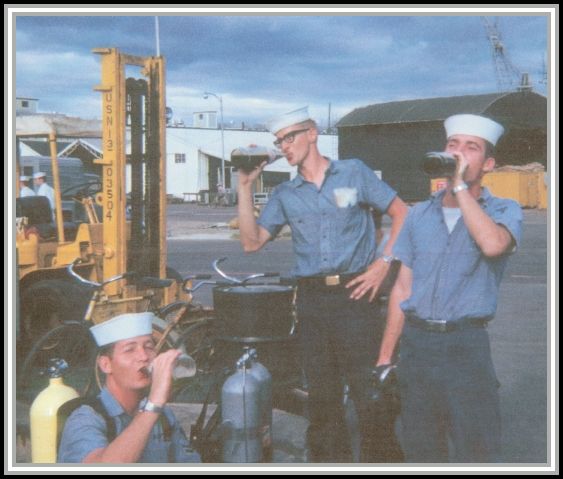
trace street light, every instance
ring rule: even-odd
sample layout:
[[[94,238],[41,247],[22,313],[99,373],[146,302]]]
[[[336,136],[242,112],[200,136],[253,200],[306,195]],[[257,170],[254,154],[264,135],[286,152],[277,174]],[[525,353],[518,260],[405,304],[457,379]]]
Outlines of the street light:
[[[221,159],[221,183],[225,189],[226,188],[225,171],[225,155],[224,146],[225,148],[224,139],[224,131],[223,110],[223,106],[222,97],[215,94],[211,92],[204,92],[203,98],[207,100],[210,95],[218,99],[220,104],[221,131],[222,154]]]

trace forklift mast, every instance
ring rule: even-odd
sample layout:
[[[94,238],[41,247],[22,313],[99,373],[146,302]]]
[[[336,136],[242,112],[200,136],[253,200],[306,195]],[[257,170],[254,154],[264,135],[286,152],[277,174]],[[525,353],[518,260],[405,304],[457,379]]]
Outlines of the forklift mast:
[[[93,49],[96,54],[101,55],[102,67],[102,84],[94,88],[102,94],[102,140],[103,156],[95,162],[102,165],[103,195],[103,280],[128,271],[135,271],[144,275],[166,278],[166,218],[165,83],[165,61],[163,57],[141,57],[123,54],[114,48]],[[140,67],[143,78],[126,78],[126,66]],[[121,293],[121,282],[107,285],[107,293],[111,295]],[[130,185],[126,180],[127,164],[130,165]],[[131,188],[130,200],[128,203],[127,186]]]

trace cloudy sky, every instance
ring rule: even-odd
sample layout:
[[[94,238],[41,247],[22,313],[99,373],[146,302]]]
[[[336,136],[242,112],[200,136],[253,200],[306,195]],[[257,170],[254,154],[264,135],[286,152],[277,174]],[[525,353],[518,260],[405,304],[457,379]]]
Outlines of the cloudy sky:
[[[255,125],[276,114],[307,105],[322,125],[327,123],[330,102],[333,121],[357,107],[395,100],[496,92],[497,86],[491,46],[481,16],[426,15],[386,16],[379,15],[333,16],[318,13],[312,16],[294,15],[251,16],[238,13],[196,16],[178,14],[159,17],[160,49],[167,61],[167,105],[173,109],[175,117],[191,125],[193,111],[218,110],[218,102],[215,98],[203,99],[203,91],[213,92],[223,97],[225,123]],[[100,116],[100,94],[92,90],[100,81],[99,58],[90,51],[96,47],[118,47],[124,52],[136,55],[155,55],[155,17],[131,11],[120,16],[17,16],[15,32],[15,50],[16,96],[40,98],[40,111],[54,111],[91,118]],[[537,13],[533,15],[488,17],[491,23],[497,20],[507,58],[521,71],[529,71],[537,93],[546,94],[546,85],[541,83],[547,48],[547,18]]]

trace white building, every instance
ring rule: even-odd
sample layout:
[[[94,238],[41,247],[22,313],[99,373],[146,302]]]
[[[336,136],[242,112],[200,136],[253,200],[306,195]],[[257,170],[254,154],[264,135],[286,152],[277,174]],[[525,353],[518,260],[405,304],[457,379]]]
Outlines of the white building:
[[[25,114],[33,114],[37,113],[38,101],[40,101],[36,98],[16,97],[16,115]]]
[[[224,147],[223,146],[221,129],[216,124],[216,115],[205,115],[204,121],[205,125],[215,122],[215,128],[203,127],[184,127],[175,122],[166,126],[167,194],[186,200],[202,200],[201,191],[216,192],[221,173],[221,158],[223,150],[225,155],[225,186],[235,193],[237,184],[237,172],[231,170],[230,155],[233,150],[240,147],[246,147],[252,144],[274,148],[272,143],[275,138],[270,132],[238,129],[224,129]],[[99,168],[92,161],[102,155],[101,139],[93,137],[93,131],[101,131],[101,122],[67,117],[63,115],[43,114],[27,115],[16,115],[17,130],[26,131],[38,123],[48,122],[71,123],[76,126],[83,122],[88,123],[88,137],[74,140],[62,139],[57,142],[57,149],[59,157],[71,156],[82,160],[87,172],[98,172]],[[289,165],[284,157],[265,168],[261,181],[257,186],[257,192],[269,192],[275,185],[292,178],[296,175],[296,168]],[[45,140],[23,139],[20,143],[20,156],[25,157],[46,157],[50,155],[49,145]],[[338,160],[338,137],[334,135],[318,135],[318,146],[322,155]],[[33,174],[30,168],[25,174]]]
[[[217,112],[213,111],[204,111],[200,112],[193,112],[193,126],[197,128],[218,128],[217,116]]]
[[[185,199],[196,199],[192,196],[202,191],[216,191],[216,186],[221,176],[221,159],[223,148],[220,129],[198,128],[190,127],[180,128],[168,126],[166,138],[167,162],[167,193]],[[237,173],[231,169],[230,160],[230,155],[233,150],[240,147],[246,147],[252,144],[274,148],[272,143],[275,138],[270,132],[264,131],[225,129],[224,134],[225,169],[226,187],[236,191]],[[290,166],[285,158],[281,158],[264,169],[262,190],[267,191],[272,187],[286,180],[293,178],[296,174],[296,168]],[[338,137],[334,135],[318,135],[318,146],[322,155],[338,160]]]

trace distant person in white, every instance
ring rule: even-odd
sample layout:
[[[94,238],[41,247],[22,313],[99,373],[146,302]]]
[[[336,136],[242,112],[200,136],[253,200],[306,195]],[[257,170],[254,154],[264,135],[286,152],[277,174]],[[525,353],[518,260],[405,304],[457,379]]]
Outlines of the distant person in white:
[[[23,175],[19,177],[20,186],[20,190],[19,197],[24,197],[35,196],[35,192],[29,186],[30,177],[28,176]]]
[[[54,189],[46,183],[46,173],[42,172],[35,172],[33,176],[34,183],[37,188],[36,193],[37,196],[44,196],[48,198],[54,218],[55,204],[55,200]]]
[[[226,190],[222,183],[218,183],[217,186],[217,197],[215,206],[227,206],[226,195]]]

